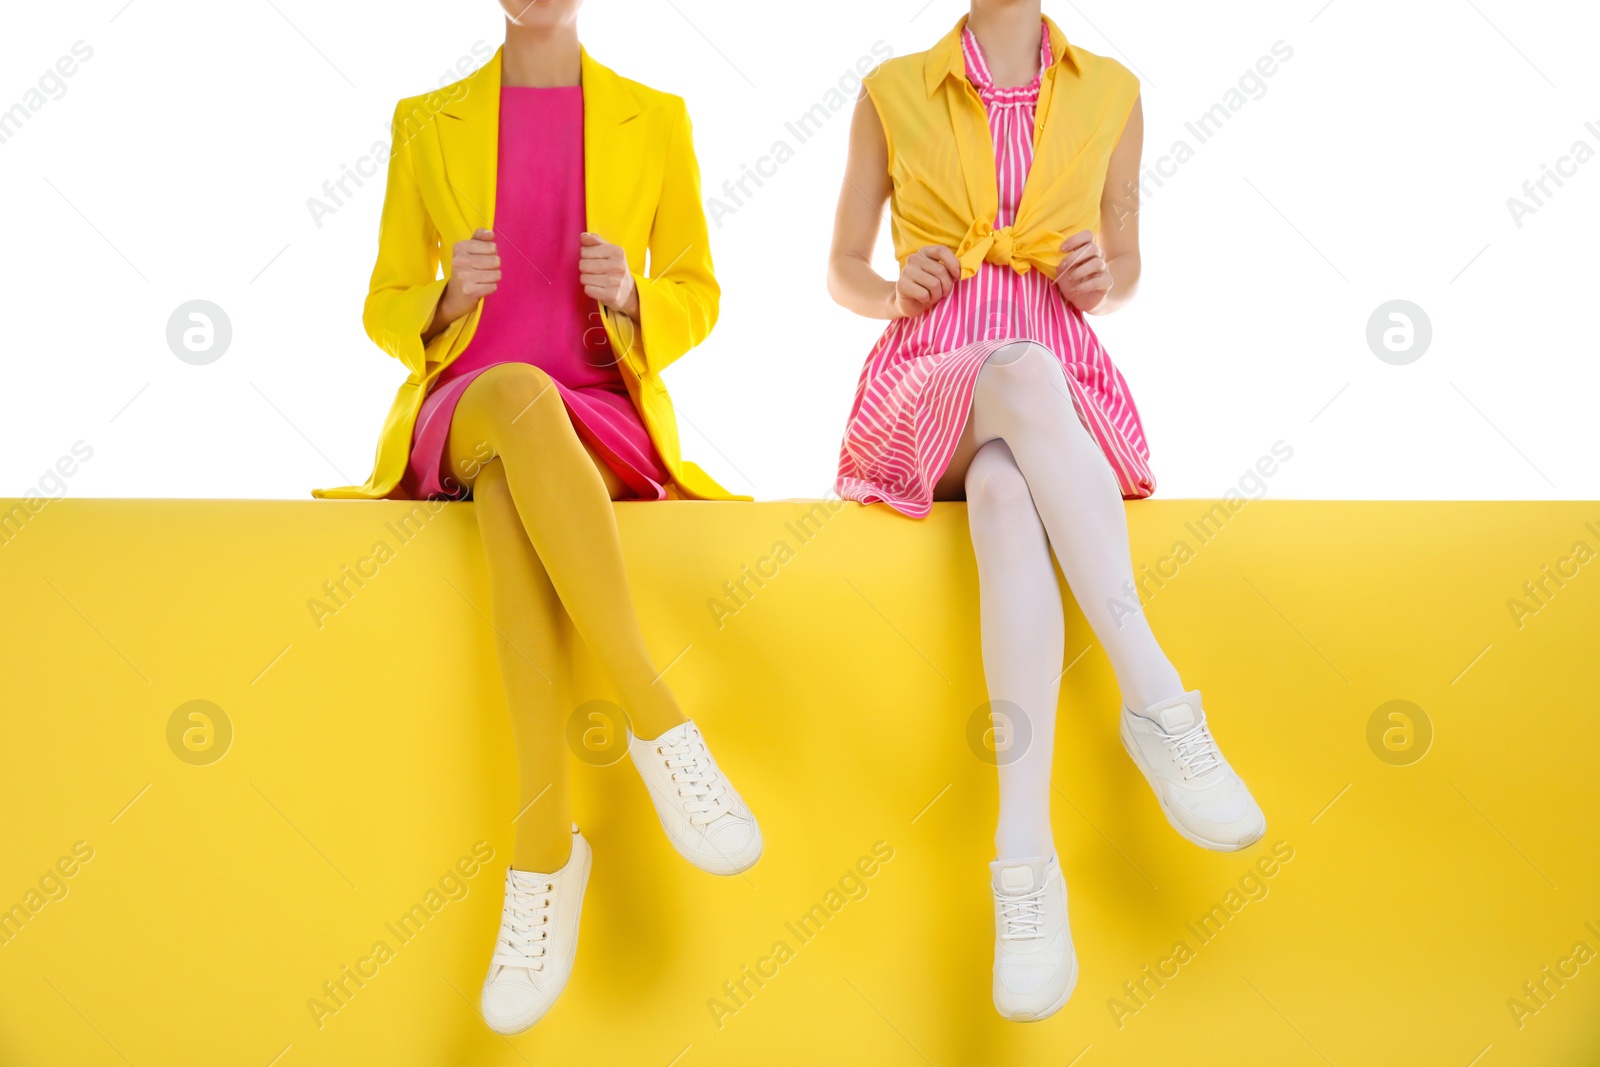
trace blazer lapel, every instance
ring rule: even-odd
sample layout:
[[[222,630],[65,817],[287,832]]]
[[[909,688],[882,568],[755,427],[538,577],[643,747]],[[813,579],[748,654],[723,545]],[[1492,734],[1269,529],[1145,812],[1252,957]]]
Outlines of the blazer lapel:
[[[584,109],[584,173],[587,230],[624,249],[632,271],[644,274],[650,221],[629,217],[648,204],[653,219],[655,195],[644,196],[643,187],[646,171],[645,121],[637,98],[622,78],[596,61],[584,50],[581,56],[581,80]],[[639,338],[632,320],[601,305],[598,310],[621,366],[632,372],[623,376],[636,405],[640,403],[637,393],[645,369],[637,351]]]
[[[620,243],[618,231],[639,176],[638,130],[628,128],[641,112],[634,94],[616,74],[583,52],[581,71],[584,105],[585,189],[589,230]],[[447,191],[468,231],[492,227],[495,218],[502,49],[477,72],[465,80],[466,94],[442,108],[438,125]]]
[[[586,211],[589,231],[613,243],[624,245],[628,206],[634,202],[641,174],[640,139],[643,135],[642,123],[635,121],[641,113],[637,99],[619,75],[592,59],[585,49],[580,60],[584,109],[584,156]],[[643,270],[643,248],[637,249],[640,262],[631,266]]]
[[[493,227],[497,178],[502,48],[481,68],[465,80],[466,92],[459,100],[449,102],[441,111],[437,126],[443,158],[443,170],[449,199],[455,203],[465,233]]]

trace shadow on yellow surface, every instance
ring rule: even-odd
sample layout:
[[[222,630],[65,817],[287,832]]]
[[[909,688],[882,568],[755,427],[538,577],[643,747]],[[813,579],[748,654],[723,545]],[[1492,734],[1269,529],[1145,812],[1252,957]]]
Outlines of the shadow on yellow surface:
[[[1119,743],[1111,669],[1079,616],[1069,618],[1053,815],[1082,971],[1072,1002],[1044,1024],[1005,1024],[988,1001],[992,924],[986,879],[995,806],[993,771],[967,745],[968,720],[983,703],[974,572],[961,507],[942,504],[920,525],[877,508],[807,503],[618,505],[636,598],[658,662],[762,821],[767,854],[748,875],[721,880],[691,868],[670,851],[630,764],[575,764],[575,812],[596,853],[575,973],[565,996],[537,1029],[507,1042],[482,1026],[475,1002],[497,925],[515,779],[470,504],[419,510],[405,503],[59,501],[0,527],[6,709],[0,916],[0,1062],[9,1065],[613,1064],[987,1064],[1547,1065],[1600,1063],[1600,862],[1597,857],[1600,593],[1600,504],[1254,502],[1238,512],[1175,499],[1129,505],[1136,563],[1152,623],[1189,685],[1203,689],[1217,737],[1268,812],[1267,839],[1238,855],[1207,854],[1175,836]],[[609,696],[584,661],[572,703]]]

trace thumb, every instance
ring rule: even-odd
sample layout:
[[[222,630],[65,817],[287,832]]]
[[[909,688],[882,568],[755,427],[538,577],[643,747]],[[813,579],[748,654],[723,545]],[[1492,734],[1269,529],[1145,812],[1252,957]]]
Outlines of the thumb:
[[[585,231],[580,234],[580,242],[585,246],[592,247],[606,243],[599,235]]]

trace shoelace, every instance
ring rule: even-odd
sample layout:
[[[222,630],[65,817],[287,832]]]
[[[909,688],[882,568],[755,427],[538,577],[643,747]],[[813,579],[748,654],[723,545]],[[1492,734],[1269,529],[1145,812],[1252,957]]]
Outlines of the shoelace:
[[[545,963],[554,886],[551,882],[529,882],[517,879],[514,872],[509,880],[501,934],[492,962],[504,966],[520,967],[541,973]]]
[[[1020,896],[997,894],[997,899],[1001,905],[1001,917],[1006,925],[1001,937],[1007,941],[1034,940],[1041,936],[1044,921],[1043,902],[1045,886]]]
[[[1203,717],[1198,724],[1184,733],[1176,735],[1165,735],[1168,742],[1188,769],[1191,777],[1202,777],[1222,766],[1220,753]]]
[[[671,780],[677,788],[678,796],[685,799],[684,808],[692,825],[705,826],[733,810],[726,785],[711,764],[708,750],[697,733],[692,732],[676,745],[656,745],[656,752],[669,769]]]

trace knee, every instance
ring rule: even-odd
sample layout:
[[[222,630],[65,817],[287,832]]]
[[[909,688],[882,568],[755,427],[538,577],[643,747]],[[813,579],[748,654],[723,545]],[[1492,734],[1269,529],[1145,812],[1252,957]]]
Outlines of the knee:
[[[965,479],[965,484],[969,508],[979,512],[1010,516],[1033,512],[1034,506],[1031,491],[1008,446],[1002,441],[996,440],[984,445],[973,458]]]
[[[1013,341],[995,350],[985,362],[985,368],[1006,369],[1008,374],[1027,375],[1041,375],[1047,372],[1061,373],[1059,361],[1048,347],[1033,341]]]
[[[553,418],[566,419],[564,406],[549,374],[529,364],[507,363],[494,366],[481,373],[468,389],[473,401],[489,414],[494,424],[501,429],[531,427]]]
[[[1065,381],[1065,373],[1060,361],[1050,349],[1033,341],[1012,342],[998,349],[987,359],[979,377],[979,388],[992,400],[1014,409],[1058,404],[1061,399],[1068,397]]]

